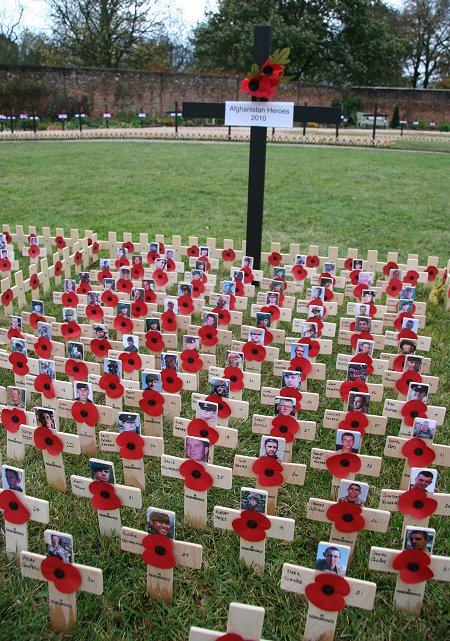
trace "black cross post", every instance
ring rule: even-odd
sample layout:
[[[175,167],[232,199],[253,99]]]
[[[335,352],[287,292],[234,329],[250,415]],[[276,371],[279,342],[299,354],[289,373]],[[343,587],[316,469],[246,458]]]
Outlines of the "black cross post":
[[[252,126],[250,130],[250,142],[248,192],[246,244],[246,252],[248,256],[254,256],[254,269],[260,269],[261,261],[262,233],[264,200],[267,135],[267,128]],[[340,108],[306,106],[302,107],[294,106],[294,122],[311,122],[335,124],[337,137],[342,112]],[[225,103],[199,103],[183,102],[182,111],[184,119],[198,118],[203,119],[210,118],[225,119]],[[271,52],[271,26],[256,26],[254,30],[253,60],[260,68],[269,57]],[[258,100],[253,97],[252,101]]]

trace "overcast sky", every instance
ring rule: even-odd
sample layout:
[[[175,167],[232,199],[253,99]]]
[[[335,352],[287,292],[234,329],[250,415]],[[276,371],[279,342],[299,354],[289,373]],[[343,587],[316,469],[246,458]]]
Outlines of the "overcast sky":
[[[48,20],[46,20],[47,10],[47,4],[45,0],[20,0],[20,3],[25,9],[22,23],[24,27],[34,31],[45,31],[48,26]],[[206,8],[214,9],[217,5],[216,0],[172,0],[172,7],[180,9],[183,13],[186,26],[192,26],[202,19]],[[12,17],[17,14],[17,9],[19,0],[0,0],[0,16]],[[402,6],[404,0],[386,0],[386,3],[396,7]]]

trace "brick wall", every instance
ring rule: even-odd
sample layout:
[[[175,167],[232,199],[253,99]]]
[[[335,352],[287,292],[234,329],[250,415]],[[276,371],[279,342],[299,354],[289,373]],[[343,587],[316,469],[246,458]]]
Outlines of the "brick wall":
[[[103,112],[106,106],[113,113],[124,113],[135,114],[142,108],[148,113],[160,114],[173,109],[175,100],[181,101],[220,102],[228,99],[235,100],[243,97],[239,92],[239,78],[198,74],[95,69],[82,69],[11,67],[0,66],[0,110],[36,108],[43,115],[50,107],[58,110],[63,108],[71,114],[81,102],[88,113],[95,116]],[[385,112],[391,117],[396,105],[399,105],[401,117],[411,120],[424,120],[450,123],[450,90],[420,90],[397,88],[376,88],[354,87],[351,92],[360,95],[364,110],[371,112],[376,101],[380,112]],[[293,101],[300,105],[330,106],[333,100],[341,96],[342,90],[337,87],[293,82],[280,88],[277,99]],[[15,82],[26,88],[29,96],[28,100],[3,99],[5,83],[9,79],[9,87]]]

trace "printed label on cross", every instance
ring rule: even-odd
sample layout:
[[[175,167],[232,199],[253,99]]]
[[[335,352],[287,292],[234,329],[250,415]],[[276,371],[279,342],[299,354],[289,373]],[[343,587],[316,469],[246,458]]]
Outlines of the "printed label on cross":
[[[404,515],[403,526],[415,525],[423,527],[428,526],[430,516],[434,514],[450,517],[450,494],[442,493],[428,493],[423,489],[412,489],[405,491],[399,490],[383,489],[381,492],[379,508],[394,512],[399,511]]]
[[[410,488],[410,476],[412,467],[427,467],[431,464],[446,467],[450,467],[450,446],[441,445],[419,438],[404,438],[388,436],[385,444],[384,455],[386,456],[405,459],[405,462],[400,487],[401,491]]]
[[[28,549],[28,534],[27,523],[30,520],[40,523],[48,523],[49,519],[49,505],[48,501],[43,500],[31,497],[23,493],[8,489],[4,489],[0,491],[0,508],[3,512],[5,523],[6,554],[9,559],[17,555],[22,551]]]
[[[254,414],[252,418],[252,432],[256,434],[268,435],[280,437],[286,439],[286,445],[284,455],[284,461],[291,462],[292,456],[293,443],[294,439],[307,440],[314,440],[316,433],[316,422],[298,420],[291,416],[285,417],[273,417],[265,415]]]
[[[238,436],[238,430],[219,425],[211,426],[201,419],[188,419],[180,417],[174,418],[173,436],[185,439],[186,435],[209,439],[210,443],[208,461],[212,464],[214,455],[214,449],[215,445],[232,449],[237,448]]]
[[[227,624],[226,633],[214,631],[192,626],[190,630],[189,641],[213,641],[221,638],[225,638],[229,634],[233,641],[245,641],[251,639],[254,641],[265,641],[261,638],[265,612],[265,608],[232,602],[229,607],[228,619]]]
[[[173,568],[178,565],[195,569],[200,569],[202,562],[202,545],[171,539],[160,534],[149,534],[140,530],[125,527],[121,528],[121,550],[141,555],[147,564],[147,593],[151,598],[164,601],[171,604],[173,599]]]

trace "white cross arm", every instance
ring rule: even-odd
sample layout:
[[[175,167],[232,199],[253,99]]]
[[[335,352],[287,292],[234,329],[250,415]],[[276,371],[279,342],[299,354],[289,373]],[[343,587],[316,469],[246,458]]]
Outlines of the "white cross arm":
[[[79,571],[81,578],[81,582],[79,590],[93,594],[100,595],[103,591],[103,575],[102,570],[93,567],[72,563],[73,567]],[[41,571],[41,564],[46,557],[41,555],[25,551],[20,552],[20,563],[21,573],[23,577],[39,580],[45,580]]]
[[[294,537],[295,522],[293,519],[268,515],[267,517],[271,523],[270,529],[266,530],[266,534],[268,537],[282,540],[292,541]],[[241,516],[241,510],[232,509],[219,506],[215,506],[213,513],[213,526],[223,529],[232,530],[232,522]]]
[[[173,548],[173,552],[177,565],[181,565],[187,567],[195,569],[199,569],[202,564],[202,545],[182,541],[172,540]],[[132,528],[122,527],[121,532],[121,550],[141,555],[145,551],[142,543],[143,539],[147,536],[146,532]]]

